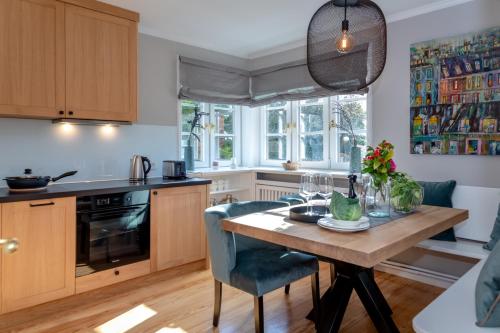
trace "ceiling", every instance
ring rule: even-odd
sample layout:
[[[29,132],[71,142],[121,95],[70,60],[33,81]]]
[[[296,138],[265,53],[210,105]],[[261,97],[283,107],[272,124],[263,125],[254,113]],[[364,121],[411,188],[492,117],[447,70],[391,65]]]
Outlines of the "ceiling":
[[[139,12],[141,16],[140,31],[144,33],[195,46],[217,51],[244,58],[254,58],[271,53],[288,49],[304,44],[308,23],[314,12],[327,0],[172,0],[102,0],[102,1]],[[472,0],[373,0],[380,6],[389,22],[463,3]]]

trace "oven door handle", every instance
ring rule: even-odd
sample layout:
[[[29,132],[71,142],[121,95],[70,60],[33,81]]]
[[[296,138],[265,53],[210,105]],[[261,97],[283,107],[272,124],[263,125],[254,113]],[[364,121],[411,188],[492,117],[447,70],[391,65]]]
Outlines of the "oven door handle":
[[[116,207],[107,209],[95,210],[79,210],[78,209],[77,214],[101,214],[117,212],[132,212],[137,210],[140,209],[148,207],[150,205],[136,205],[134,206]]]
[[[145,211],[147,210],[147,206],[145,207],[136,207],[132,209],[119,209],[111,210],[100,212],[91,212],[87,213],[91,216],[91,221],[94,221],[98,219],[117,216],[124,215],[122,216],[127,216],[140,213],[141,211]]]

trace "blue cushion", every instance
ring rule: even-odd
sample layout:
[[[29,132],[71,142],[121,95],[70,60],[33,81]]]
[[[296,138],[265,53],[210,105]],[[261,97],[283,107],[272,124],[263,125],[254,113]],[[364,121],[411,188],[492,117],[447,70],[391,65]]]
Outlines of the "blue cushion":
[[[491,251],[495,246],[500,238],[500,203],[498,207],[498,212],[491,235],[491,239],[488,243],[483,246],[486,249]]]
[[[456,181],[450,180],[451,181],[439,182],[417,182],[423,187],[424,193],[423,204],[428,205],[446,207],[452,208],[453,207],[451,198],[456,185]],[[455,233],[453,227],[430,238],[436,240],[449,241],[456,241]]]
[[[298,252],[272,249],[264,249],[260,250],[251,250],[238,253],[236,265],[230,275],[231,285],[255,296],[261,296],[271,291],[282,287],[287,284],[308,276],[318,271],[319,267],[316,257]]]
[[[476,312],[477,320],[476,325],[482,327],[500,327],[500,243],[497,243],[485,263],[479,275],[475,290]]]

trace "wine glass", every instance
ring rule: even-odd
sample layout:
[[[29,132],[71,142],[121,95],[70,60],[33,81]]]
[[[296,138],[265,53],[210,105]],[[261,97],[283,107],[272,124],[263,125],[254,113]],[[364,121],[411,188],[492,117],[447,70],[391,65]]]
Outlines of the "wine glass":
[[[306,214],[309,214],[310,202],[315,193],[314,176],[311,174],[305,174],[301,176],[300,189],[300,193],[306,198],[307,204],[307,209]]]
[[[328,200],[331,196],[334,189],[334,179],[332,175],[330,174],[322,174],[318,175],[318,185],[319,191],[318,193],[324,200],[325,209],[328,205],[327,204]]]

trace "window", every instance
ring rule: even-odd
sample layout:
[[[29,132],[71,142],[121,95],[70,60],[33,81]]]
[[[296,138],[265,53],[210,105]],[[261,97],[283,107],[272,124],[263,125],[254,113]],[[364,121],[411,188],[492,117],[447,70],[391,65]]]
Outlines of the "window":
[[[355,115],[351,120],[358,145],[363,149],[366,144],[366,96],[356,95],[345,95],[332,97],[311,99],[291,102],[277,102],[261,108],[262,116],[263,139],[261,159],[261,165],[277,165],[287,160],[299,161],[305,167],[347,169],[349,164],[351,143],[347,132],[334,128],[330,129],[330,121],[339,122],[343,120],[335,113],[339,105],[348,109]]]
[[[211,114],[212,118],[212,122],[214,125],[214,133],[213,137],[214,141],[214,153],[213,160],[217,160],[220,162],[230,162],[232,158],[236,158],[235,150],[236,142],[235,131],[236,125],[237,111],[238,107],[227,105],[213,105]]]
[[[201,119],[202,128],[197,128],[193,131],[199,139],[193,138],[191,143],[194,147],[195,163],[195,167],[210,167],[213,161],[219,161],[220,166],[230,165],[233,158],[240,159],[239,153],[240,141],[239,135],[240,129],[240,116],[241,108],[237,106],[218,104],[201,103],[193,101],[183,100],[181,103],[181,149],[180,155],[182,160],[184,157],[184,149],[188,144],[189,135],[194,114],[195,107],[199,108],[200,112],[207,113]]]
[[[288,142],[287,133],[289,129],[289,111],[290,103],[284,102],[277,102],[265,107],[264,125],[266,129],[265,136],[265,159],[271,161],[286,161],[288,151],[287,146]]]
[[[195,107],[199,108],[200,112],[206,112],[204,103],[189,101],[182,101],[181,106],[181,158],[184,159],[184,147],[188,146],[188,142],[191,129],[191,125],[195,114]],[[193,132],[198,136],[199,140],[194,137],[191,140],[191,144],[194,148],[194,158],[197,165],[208,165],[208,145],[207,134],[203,129],[197,128]],[[204,115],[201,121],[202,125],[209,121]]]
[[[363,156],[365,152],[367,143],[367,103],[366,96],[354,95],[340,95],[342,96],[331,97],[332,103],[332,110],[335,111],[339,105],[340,106],[349,111],[353,116],[351,118],[351,122],[358,146],[361,147]],[[350,151],[352,144],[347,133],[343,130],[336,128],[331,130],[333,135],[332,136],[334,142],[333,147],[332,163],[335,168],[347,169],[350,161]],[[331,119],[344,125],[338,115],[333,115]]]
[[[319,163],[326,167],[323,162],[328,159],[327,153],[328,125],[328,121],[327,117],[328,111],[328,103],[327,99],[311,99],[298,102],[299,142],[299,161],[314,166],[309,162]]]

